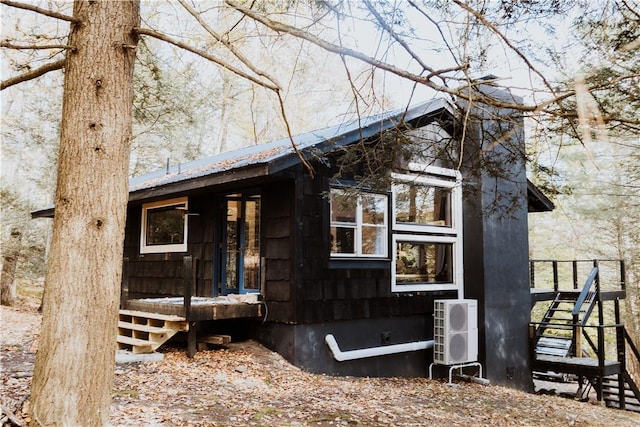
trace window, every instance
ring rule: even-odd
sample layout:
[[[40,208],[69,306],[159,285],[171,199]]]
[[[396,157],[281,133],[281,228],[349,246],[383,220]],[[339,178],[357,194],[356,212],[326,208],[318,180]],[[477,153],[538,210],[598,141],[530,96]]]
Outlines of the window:
[[[145,204],[143,205],[142,212],[141,242],[140,253],[186,252],[187,248],[187,213],[188,203],[187,198],[178,198],[169,200]]]
[[[387,211],[388,197],[382,194],[364,193],[356,195],[352,192],[333,188],[330,193],[331,227],[331,257],[373,257],[382,258],[387,257],[388,249],[388,226]]]
[[[415,173],[391,174],[394,180],[393,189],[392,291],[462,290],[463,271],[462,266],[462,202],[460,176],[456,171],[410,164],[411,172],[421,172]]]

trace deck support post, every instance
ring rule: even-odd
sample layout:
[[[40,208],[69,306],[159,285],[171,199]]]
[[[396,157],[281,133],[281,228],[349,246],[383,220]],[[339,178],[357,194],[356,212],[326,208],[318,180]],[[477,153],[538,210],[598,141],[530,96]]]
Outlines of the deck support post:
[[[193,321],[189,321],[189,328],[187,338],[187,355],[189,358],[193,358],[197,350],[197,323],[199,322]]]
[[[122,273],[121,284],[120,305],[120,309],[127,309],[127,306],[129,294],[129,257],[123,258]]]

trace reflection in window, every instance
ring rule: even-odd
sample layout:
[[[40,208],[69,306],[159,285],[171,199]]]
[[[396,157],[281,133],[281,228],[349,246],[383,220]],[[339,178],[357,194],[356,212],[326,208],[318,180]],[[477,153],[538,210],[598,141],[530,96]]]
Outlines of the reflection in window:
[[[397,242],[395,267],[396,279],[398,285],[405,283],[449,283],[453,282],[453,243],[425,242],[416,242],[400,241]]]
[[[181,198],[164,201],[144,204],[142,214],[141,246],[140,253],[186,252],[187,218],[185,214],[187,210],[187,198]]]
[[[421,225],[443,226],[452,227],[451,212],[451,193],[450,189],[431,186],[417,185],[414,183],[403,182],[395,185],[395,217],[396,223],[407,223]]]
[[[367,193],[355,196],[352,192],[336,189],[331,189],[330,197],[331,223],[330,231],[331,235],[331,252],[332,256],[386,257],[388,248],[387,237],[387,195]]]

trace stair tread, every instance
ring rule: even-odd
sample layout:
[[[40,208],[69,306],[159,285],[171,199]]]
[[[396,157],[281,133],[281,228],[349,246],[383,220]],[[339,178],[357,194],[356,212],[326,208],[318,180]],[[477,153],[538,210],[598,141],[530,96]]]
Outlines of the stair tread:
[[[142,324],[130,323],[132,322],[118,321],[118,327],[123,329],[127,329],[145,332],[161,334],[166,333],[172,330],[163,327],[159,327]]]
[[[154,343],[150,341],[137,338],[130,337],[121,335],[118,335],[117,340],[117,342],[124,344],[127,344],[137,346],[148,346],[150,347],[154,345]]]
[[[185,322],[186,318],[180,316],[174,315],[170,315],[158,313],[154,313],[141,311],[129,310],[120,310],[119,313],[121,315],[136,317],[147,318],[151,319],[168,321],[179,322]]]

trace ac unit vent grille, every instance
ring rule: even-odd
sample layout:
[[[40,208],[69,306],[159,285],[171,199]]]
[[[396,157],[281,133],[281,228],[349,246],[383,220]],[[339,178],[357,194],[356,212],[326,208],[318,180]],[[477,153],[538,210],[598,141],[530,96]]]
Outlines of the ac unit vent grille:
[[[450,306],[449,317],[449,324],[452,331],[461,331],[467,329],[467,304],[453,304]]]

